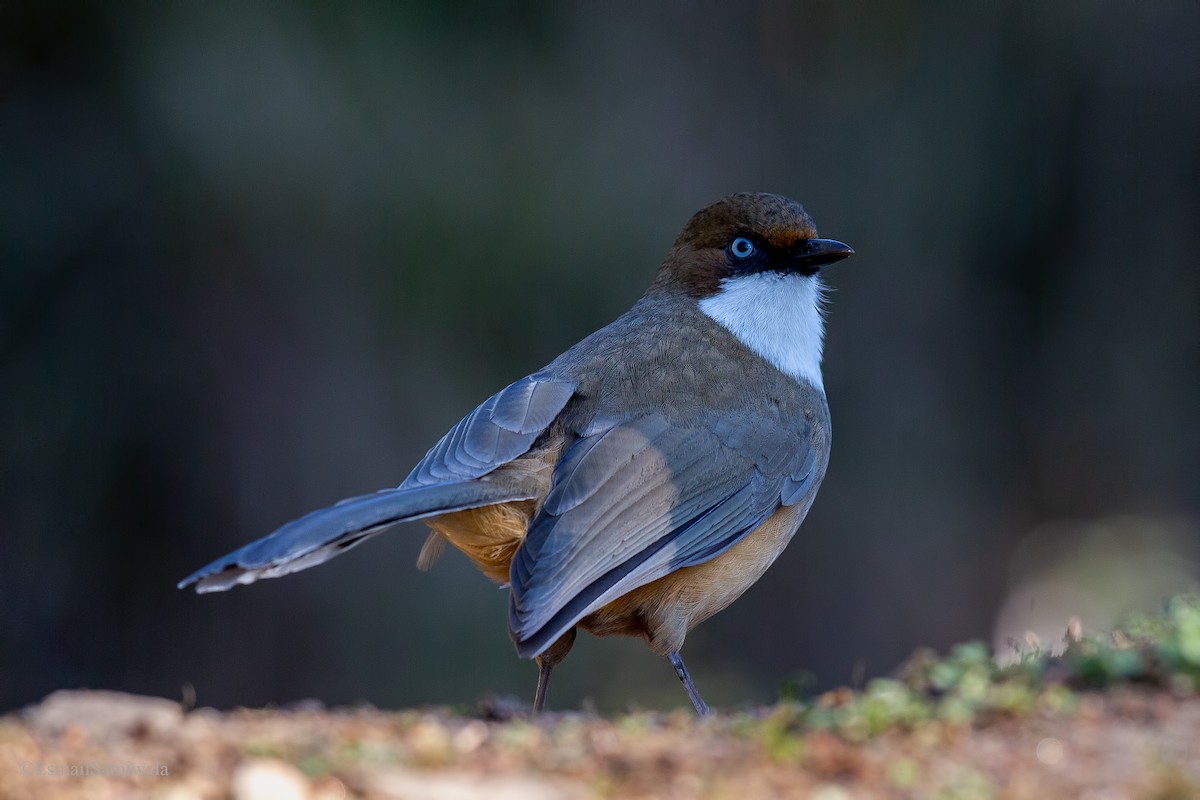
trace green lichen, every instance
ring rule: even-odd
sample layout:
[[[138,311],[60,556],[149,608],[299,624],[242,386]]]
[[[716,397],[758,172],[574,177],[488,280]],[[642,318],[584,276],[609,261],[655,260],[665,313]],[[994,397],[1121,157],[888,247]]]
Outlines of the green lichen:
[[[785,737],[806,730],[829,730],[856,742],[897,729],[915,729],[928,721],[960,726],[980,724],[996,718],[1020,716],[1033,712],[1070,713],[1078,704],[1079,692],[1132,683],[1165,687],[1175,692],[1194,693],[1200,686],[1200,594],[1190,593],[1171,598],[1159,614],[1132,616],[1110,634],[1064,636],[1065,648],[1057,654],[1039,648],[1023,653],[1014,664],[999,666],[985,643],[971,642],[954,647],[945,657],[928,650],[917,651],[893,677],[874,679],[861,691],[839,689],[808,700],[796,700],[795,681],[785,686],[780,703],[772,714],[759,722],[759,734],[770,752],[791,752]]]

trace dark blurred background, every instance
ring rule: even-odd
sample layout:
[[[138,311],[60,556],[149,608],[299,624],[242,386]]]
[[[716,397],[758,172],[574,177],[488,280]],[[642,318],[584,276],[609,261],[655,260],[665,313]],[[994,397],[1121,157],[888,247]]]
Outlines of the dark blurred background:
[[[116,688],[226,706],[318,698],[328,703],[471,703],[488,692],[532,695],[535,667],[517,659],[505,630],[506,597],[452,551],[430,574],[413,568],[425,528],[409,524],[317,570],[207,598],[173,589],[194,568],[310,509],[399,482],[428,446],[475,404],[624,311],[646,286],[682,223],[698,208],[734,190],[769,190],[800,198],[826,234],[852,243],[859,255],[833,270],[825,379],[835,422],[833,463],[810,519],[779,562],[742,600],[691,635],[685,653],[701,688],[718,704],[767,701],[800,669],[824,687],[889,672],[917,645],[943,647],[967,638],[1055,642],[1073,613],[1094,629],[1196,581],[1200,501],[1200,4],[1189,2],[868,3],[820,2],[233,4],[4,3],[0,25],[0,711],[64,687]],[[549,704],[564,709],[591,697],[601,709],[687,705],[670,668],[638,641],[583,639],[557,676]]]

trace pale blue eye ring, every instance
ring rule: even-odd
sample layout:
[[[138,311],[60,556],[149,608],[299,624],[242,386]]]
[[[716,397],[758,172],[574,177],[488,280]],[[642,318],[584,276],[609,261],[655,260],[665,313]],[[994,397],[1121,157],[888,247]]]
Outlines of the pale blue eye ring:
[[[732,240],[729,246],[729,250],[733,257],[740,260],[748,258],[755,254],[757,248],[752,240],[744,236],[738,236]]]

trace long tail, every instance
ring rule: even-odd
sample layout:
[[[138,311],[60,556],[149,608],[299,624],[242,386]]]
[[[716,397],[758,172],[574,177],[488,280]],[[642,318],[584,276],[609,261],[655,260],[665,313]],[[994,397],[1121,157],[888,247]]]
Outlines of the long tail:
[[[197,593],[223,591],[237,585],[251,583],[261,578],[275,578],[320,564],[377,534],[392,524],[505,502],[535,498],[538,492],[534,487],[475,479],[466,481],[405,489],[389,489],[370,495],[346,499],[330,507],[316,511],[284,525],[269,535],[251,543],[211,563],[179,582],[179,589],[195,584]]]

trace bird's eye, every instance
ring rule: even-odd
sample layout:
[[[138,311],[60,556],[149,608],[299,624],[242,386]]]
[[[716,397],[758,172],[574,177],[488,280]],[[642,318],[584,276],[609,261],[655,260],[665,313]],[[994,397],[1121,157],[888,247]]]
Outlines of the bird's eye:
[[[737,259],[746,259],[753,255],[757,249],[753,241],[744,236],[740,236],[733,239],[729,246],[730,253]]]

